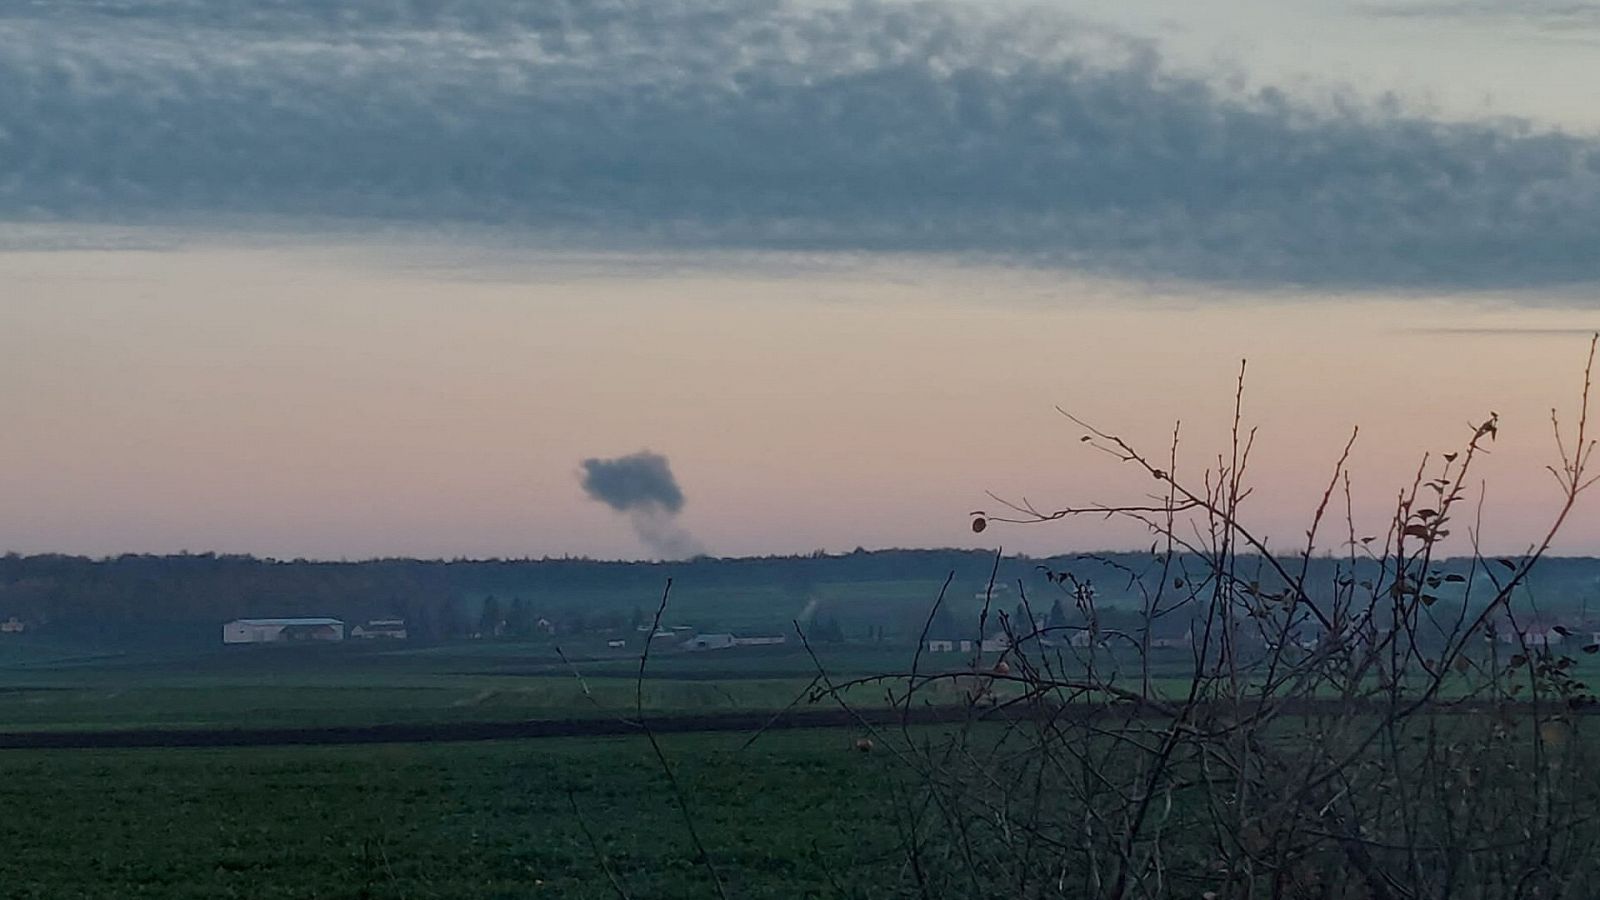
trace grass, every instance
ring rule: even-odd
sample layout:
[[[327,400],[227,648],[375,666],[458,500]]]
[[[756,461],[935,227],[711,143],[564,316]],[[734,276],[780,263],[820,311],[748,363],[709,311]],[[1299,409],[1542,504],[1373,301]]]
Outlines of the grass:
[[[616,897],[598,861],[603,858],[635,898],[702,898],[716,895],[685,833],[680,813],[645,742],[635,737],[385,747],[0,753],[0,883],[7,898],[441,898]],[[895,828],[884,782],[893,765],[884,755],[854,753],[848,732],[818,731],[767,735],[747,750],[734,734],[663,737],[709,853],[736,897],[760,898],[867,896],[897,869],[881,863],[895,851]]]
[[[0,731],[55,729],[351,726],[575,718],[626,715],[634,706],[638,648],[609,649],[600,636],[567,643],[564,661],[551,641],[465,641],[435,645],[358,644],[110,651],[29,639],[0,642]],[[755,647],[700,653],[658,652],[649,660],[643,692],[646,709],[659,714],[778,710],[801,696],[816,675],[816,663],[796,641],[779,647]],[[904,644],[854,642],[813,647],[833,680],[909,669],[914,650]],[[1190,655],[1173,649],[1152,656],[1152,688],[1171,697],[1186,690]],[[923,654],[919,665],[924,673],[962,669],[970,660],[965,654]],[[1101,657],[1099,665],[1121,667],[1121,684],[1137,685],[1137,659],[1125,653]],[[1600,687],[1600,657],[1577,653],[1576,676]],[[884,685],[864,685],[850,696],[860,706],[882,705]],[[960,702],[957,686],[947,682],[920,695],[931,702]]]
[[[8,645],[9,657],[0,661],[0,731],[126,728],[295,727],[577,718],[622,715],[634,709],[638,660],[628,652],[579,645],[564,662],[550,642],[461,642],[434,646],[336,646],[216,648],[193,652],[166,650],[98,654],[68,647]],[[659,714],[778,710],[803,694],[815,675],[815,663],[798,645],[698,653],[660,653],[651,659],[642,691],[645,709]],[[893,646],[841,645],[817,648],[830,674],[842,676],[900,669],[909,663],[909,650]],[[884,702],[879,689],[865,687],[851,696],[863,706]]]
[[[136,728],[289,727],[580,718],[626,714],[634,708],[634,683],[620,679],[590,680],[588,696],[574,678],[540,678],[504,682],[468,678],[459,683],[411,687],[295,685],[291,687],[203,684],[80,689],[68,688],[23,689],[0,694],[0,728],[8,731]],[[644,708],[659,714],[781,709],[805,687],[805,682],[745,679],[724,684],[704,681],[649,681],[644,688]]]
[[[0,751],[0,896],[8,898],[461,898],[615,898],[607,868],[639,899],[716,897],[657,761],[638,736],[423,745],[95,751]],[[96,654],[78,648],[12,644],[0,666],[0,730],[160,727],[283,727],[611,716],[632,710],[637,659],[599,647],[576,648],[582,684],[547,642],[474,642],[439,646],[281,647]],[[902,769],[883,750],[865,755],[850,748],[857,734],[846,730],[769,732],[747,749],[742,734],[667,735],[662,739],[706,847],[735,898],[830,898],[898,896],[907,886],[898,853]],[[811,680],[812,660],[797,647],[653,657],[643,686],[645,706],[654,713],[774,709],[788,704]],[[905,647],[850,644],[817,648],[829,670],[841,676],[906,669],[912,653]],[[1184,653],[1161,658],[1158,687],[1177,689]],[[922,658],[924,671],[966,662],[952,654]],[[1579,674],[1600,681],[1600,660],[1583,656]],[[856,704],[882,702],[874,688],[864,688]]]
[[[627,738],[343,747],[0,752],[0,895],[9,898],[385,898],[614,897],[601,858],[636,899],[716,896],[657,763],[644,740]],[[473,642],[436,646],[265,647],[108,653],[92,648],[14,641],[0,660],[0,730],[351,725],[619,715],[633,709],[637,658],[593,645],[567,649],[584,678],[581,682],[548,642]],[[889,759],[853,750],[854,733],[847,731],[770,732],[746,750],[742,734],[669,735],[662,738],[706,844],[733,897],[857,897],[899,870],[885,865],[898,841],[885,791]],[[810,684],[815,664],[799,646],[656,657],[642,686],[645,707],[658,714],[782,708]],[[830,670],[852,674],[903,668],[910,660],[907,648],[848,645],[817,648]]]

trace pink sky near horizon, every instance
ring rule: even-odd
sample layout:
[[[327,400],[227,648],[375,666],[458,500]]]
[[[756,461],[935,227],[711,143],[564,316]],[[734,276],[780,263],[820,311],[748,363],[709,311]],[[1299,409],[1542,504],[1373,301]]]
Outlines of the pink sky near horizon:
[[[681,521],[716,555],[909,546],[976,546],[1035,553],[1148,546],[1137,527],[1100,521],[970,533],[967,512],[994,505],[984,491],[1049,505],[1136,500],[1150,485],[1082,446],[1058,405],[1164,455],[1174,419],[1183,419],[1185,472],[1224,447],[1237,363],[1248,357],[1246,421],[1260,426],[1248,520],[1286,547],[1295,546],[1351,425],[1362,429],[1353,464],[1363,516],[1373,530],[1424,452],[1453,450],[1492,409],[1501,413],[1502,433],[1485,465],[1489,547],[1513,552],[1534,536],[1552,508],[1550,407],[1574,415],[1591,314],[1571,303],[1518,304],[1513,298],[1271,293],[1136,285],[1042,272],[897,260],[647,260],[634,267],[552,255],[452,268],[448,248],[415,256],[285,246],[1,254],[0,377],[6,385],[0,441],[0,550],[99,554],[212,550],[288,557],[646,555],[624,518],[583,496],[576,473],[580,459],[650,449],[668,456],[688,501]],[[1566,553],[1600,553],[1600,509],[1589,503],[1574,518],[1557,548]]]

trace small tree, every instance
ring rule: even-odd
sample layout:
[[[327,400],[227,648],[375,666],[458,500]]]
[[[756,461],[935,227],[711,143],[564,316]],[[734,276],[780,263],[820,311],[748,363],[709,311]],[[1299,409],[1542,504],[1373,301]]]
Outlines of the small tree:
[[[506,634],[518,637],[525,637],[532,633],[534,618],[531,605],[525,598],[518,596],[512,599],[504,616],[504,630]]]
[[[478,632],[485,637],[497,636],[501,633],[504,621],[499,600],[492,594],[485,597],[480,614],[478,625]]]
[[[813,640],[822,643],[831,643],[835,644],[844,642],[845,636],[842,627],[836,618],[829,616],[819,616],[812,628],[809,637]]]

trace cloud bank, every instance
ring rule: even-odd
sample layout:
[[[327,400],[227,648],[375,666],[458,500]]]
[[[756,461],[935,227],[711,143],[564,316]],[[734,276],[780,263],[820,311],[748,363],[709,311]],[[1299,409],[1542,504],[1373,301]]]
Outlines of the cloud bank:
[[[1545,286],[1594,281],[1600,274],[1600,141],[1497,122],[1439,123],[1384,103],[1310,106],[1273,90],[1242,96],[1215,82],[1170,72],[1152,49],[1050,13],[992,4],[866,0],[834,5],[792,0],[351,0],[55,0],[0,9],[0,222],[197,223],[261,220],[292,228],[330,222],[429,227],[482,226],[590,246],[915,252],[1013,259],[1116,275],[1272,285],[1474,287]]]
[[[1361,4],[1360,9],[1374,15],[1398,18],[1436,19],[1445,18],[1469,18],[1519,20],[1541,28],[1559,31],[1572,29],[1585,30],[1600,26],[1600,10],[1591,3],[1571,0],[1385,0]]]

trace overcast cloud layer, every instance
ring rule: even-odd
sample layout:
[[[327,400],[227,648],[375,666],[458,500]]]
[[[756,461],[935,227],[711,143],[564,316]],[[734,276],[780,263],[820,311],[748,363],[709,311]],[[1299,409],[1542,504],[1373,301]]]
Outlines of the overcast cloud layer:
[[[1539,27],[1557,30],[1572,29],[1590,29],[1600,26],[1600,8],[1585,0],[1379,0],[1361,4],[1362,10],[1374,14],[1393,17],[1424,18],[1462,17],[1523,20]]]
[[[884,250],[1013,257],[1119,275],[1342,286],[1516,286],[1586,282],[1600,277],[1600,141],[1528,131],[1510,123],[1439,124],[1380,103],[1317,109],[1274,92],[1242,97],[1208,81],[1167,71],[1154,50],[1052,15],[957,3],[862,2],[831,7],[774,0],[402,0],[331,3],[309,0],[55,0],[0,8],[0,220],[15,222],[385,221],[410,226],[482,225],[600,246]]]

